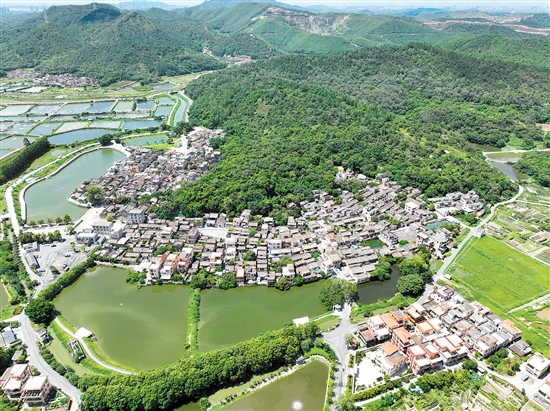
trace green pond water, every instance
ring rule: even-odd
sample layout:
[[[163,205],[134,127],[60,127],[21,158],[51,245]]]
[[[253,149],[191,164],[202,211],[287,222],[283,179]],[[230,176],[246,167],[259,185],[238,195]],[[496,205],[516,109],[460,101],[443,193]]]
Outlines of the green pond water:
[[[187,100],[182,97],[181,96],[176,94],[177,95],[174,95],[181,103],[176,112],[173,119],[173,125],[175,125],[182,121],[184,121],[184,115],[188,104]]]
[[[95,334],[97,340],[96,344],[103,354],[113,362],[138,369],[149,369],[173,363],[183,355],[186,335],[189,288],[184,286],[166,285],[138,288],[125,282],[125,270],[108,267],[97,267],[81,277],[76,283],[65,289],[55,301],[56,307],[71,324],[76,327],[84,326]]]
[[[256,411],[260,410],[265,411],[295,410],[310,411],[318,411],[323,409],[327,386],[326,382],[328,377],[328,365],[319,360],[314,360],[292,374],[282,378],[221,409],[224,411],[240,411],[251,410]]]
[[[199,351],[208,351],[249,339],[265,331],[282,328],[285,322],[290,321],[294,318],[305,316],[315,317],[325,312],[320,303],[319,294],[322,282],[316,282],[299,287],[293,287],[289,290],[284,292],[264,286],[250,287],[241,287],[227,291],[217,289],[201,292],[201,300],[199,332]]]
[[[398,268],[394,266],[392,269],[392,274],[390,279],[385,281],[372,281],[357,285],[358,293],[358,302],[365,304],[369,304],[377,302],[379,300],[389,299],[395,295],[397,291],[397,282],[401,274]]]
[[[145,146],[166,143],[167,137],[163,135],[159,135],[157,136],[150,136],[138,137],[124,140],[124,143],[128,146],[135,146],[133,147],[141,146]]]
[[[27,221],[59,217],[62,217],[66,212],[74,219],[78,218],[83,215],[87,209],[72,204],[67,201],[67,197],[81,184],[87,180],[101,176],[112,165],[114,161],[124,158],[123,154],[115,150],[109,149],[102,149],[80,156],[66,167],[49,179],[46,179],[29,187],[25,193],[26,208],[27,214]]]
[[[54,333],[50,329],[49,334],[53,338],[51,342],[47,348],[57,359],[60,363],[64,365],[72,368],[78,376],[82,376],[85,374],[91,374],[92,372],[83,366],[74,362],[71,356],[68,351],[56,337]]]

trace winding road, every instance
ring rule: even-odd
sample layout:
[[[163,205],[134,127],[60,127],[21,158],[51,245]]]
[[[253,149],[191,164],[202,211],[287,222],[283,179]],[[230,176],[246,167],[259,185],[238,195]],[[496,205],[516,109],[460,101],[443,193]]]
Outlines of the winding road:
[[[70,383],[70,382],[50,367],[42,357],[37,346],[34,331],[31,326],[30,321],[24,313],[20,317],[21,340],[27,345],[27,352],[30,359],[30,363],[38,369],[42,375],[46,375],[50,378],[51,383],[60,389],[66,394],[80,403],[81,391]]]
[[[97,357],[89,348],[83,339],[77,336],[70,331],[57,317],[54,321],[60,328],[74,339],[75,339],[79,342],[86,353],[86,355],[90,358],[95,362],[105,368],[119,373],[129,375],[133,373],[124,369],[118,368],[104,362]]]

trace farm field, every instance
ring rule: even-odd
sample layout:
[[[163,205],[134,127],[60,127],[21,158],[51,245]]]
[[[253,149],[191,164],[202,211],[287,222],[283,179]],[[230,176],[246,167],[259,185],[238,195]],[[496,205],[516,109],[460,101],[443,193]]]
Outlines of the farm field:
[[[489,236],[485,236],[481,239],[474,239],[454,264],[449,268],[448,273],[452,275],[452,280],[449,284],[471,301],[476,300],[485,305],[503,319],[509,319],[523,332],[523,339],[529,342],[534,350],[550,357],[550,346],[548,342],[550,335],[550,327],[546,328],[544,320],[535,319],[534,310],[530,307],[512,310],[550,293],[550,268],[520,252]]]
[[[469,244],[467,249],[450,269],[450,274],[470,289],[475,298],[481,302],[500,309],[504,312],[550,292],[549,275],[550,268],[513,249],[489,236],[479,239],[475,239]]]

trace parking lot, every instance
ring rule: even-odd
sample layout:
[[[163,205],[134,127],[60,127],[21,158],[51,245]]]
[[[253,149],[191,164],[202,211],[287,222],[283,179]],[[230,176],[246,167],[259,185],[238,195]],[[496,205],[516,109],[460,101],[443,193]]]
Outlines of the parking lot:
[[[39,251],[34,253],[39,264],[38,272],[41,274],[42,284],[47,285],[55,282],[55,278],[52,273],[50,267],[53,266],[62,274],[69,269],[82,262],[86,259],[86,252],[82,250],[79,245],[74,245],[74,248],[70,243],[74,241],[74,237],[68,236],[64,242],[56,242],[52,244],[41,244]]]
[[[361,362],[357,367],[356,382],[356,386],[363,385],[367,387],[371,384],[378,384],[383,380],[383,375],[378,367],[371,361],[375,359],[375,356],[378,350],[374,352],[368,351],[367,355],[363,358]]]

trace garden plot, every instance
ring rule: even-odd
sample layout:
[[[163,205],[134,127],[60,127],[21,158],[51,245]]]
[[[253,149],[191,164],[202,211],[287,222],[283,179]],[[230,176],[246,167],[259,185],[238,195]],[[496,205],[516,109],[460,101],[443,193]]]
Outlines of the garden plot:
[[[86,121],[84,122],[80,121],[82,122],[74,122],[64,123],[56,132],[56,134],[77,130],[84,128],[90,123]]]

